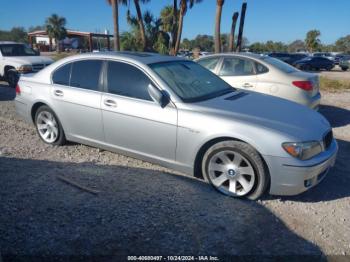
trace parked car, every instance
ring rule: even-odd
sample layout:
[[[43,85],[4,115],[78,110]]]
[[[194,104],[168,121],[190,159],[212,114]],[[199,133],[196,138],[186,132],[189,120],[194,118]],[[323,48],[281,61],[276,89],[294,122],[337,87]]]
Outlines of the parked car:
[[[302,72],[291,66],[279,60],[268,56],[251,54],[224,54],[218,54],[195,60],[201,65],[215,73],[232,86],[238,88],[254,91],[280,97],[286,99],[305,105],[313,109],[317,109],[319,105],[321,97],[319,90],[319,82],[318,75]]]
[[[281,53],[273,52],[275,53],[271,53],[267,54],[271,57],[272,57],[276,58],[282,61],[291,65],[296,61],[300,60],[304,58],[308,57],[308,55],[303,53]]]
[[[293,66],[294,66],[299,69],[304,70],[310,71],[312,70],[316,70],[316,71],[324,69],[328,71],[332,70],[335,65],[333,61],[329,60],[328,58],[322,57],[308,57],[295,62],[294,62]]]
[[[11,87],[15,87],[18,80],[19,74],[23,74],[36,72],[42,69],[53,62],[51,58],[40,56],[38,52],[35,51],[31,48],[24,44],[13,42],[4,41],[0,41],[0,77],[7,81]]]
[[[344,55],[340,61],[339,60],[339,65],[343,71],[345,71],[349,69],[350,65],[350,55]]]
[[[335,65],[339,65],[340,60],[344,57],[344,54],[340,53],[342,54],[336,54],[334,60]]]
[[[326,58],[334,62],[335,60],[335,56],[330,53],[326,52],[316,52],[311,56],[317,57],[321,57]]]
[[[267,189],[271,194],[292,195],[303,192],[319,183],[334,163],[337,151],[337,144],[328,121],[318,113],[303,106],[282,99],[253,92],[238,90],[233,88],[214,74],[195,62],[176,57],[144,53],[118,52],[116,53],[98,53],[73,56],[62,59],[34,75],[21,77],[16,89],[15,103],[18,114],[35,125],[39,136],[46,144],[61,145],[67,140],[99,147],[157,163],[194,176],[202,176],[218,190],[225,194],[236,197],[259,198]]]

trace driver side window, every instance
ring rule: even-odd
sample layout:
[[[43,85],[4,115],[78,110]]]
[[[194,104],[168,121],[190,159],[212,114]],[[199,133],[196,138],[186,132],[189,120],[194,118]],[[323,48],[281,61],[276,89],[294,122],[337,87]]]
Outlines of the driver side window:
[[[119,62],[111,62],[113,61],[108,62],[107,79],[108,92],[112,94],[120,95],[122,96],[140,99],[144,100],[153,101],[148,92],[148,86],[152,81],[140,70],[134,66],[125,63]]]

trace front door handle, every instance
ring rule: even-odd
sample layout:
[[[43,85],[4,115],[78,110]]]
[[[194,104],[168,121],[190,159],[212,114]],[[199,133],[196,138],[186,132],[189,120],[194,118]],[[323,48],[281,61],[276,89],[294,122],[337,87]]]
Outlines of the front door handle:
[[[59,90],[55,90],[54,93],[55,96],[60,96],[61,98],[64,94],[63,91]]]
[[[245,88],[251,88],[254,86],[249,83],[244,83],[243,86]]]
[[[109,107],[117,107],[117,103],[113,100],[109,99],[105,99],[107,100],[104,100],[104,104]]]

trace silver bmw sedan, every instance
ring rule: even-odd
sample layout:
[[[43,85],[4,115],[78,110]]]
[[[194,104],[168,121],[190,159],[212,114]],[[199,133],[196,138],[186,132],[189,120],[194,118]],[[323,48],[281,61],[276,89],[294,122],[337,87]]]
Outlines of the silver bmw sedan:
[[[338,147],[328,121],[318,113],[298,104],[275,97],[248,91],[236,90],[207,69],[196,63],[175,57],[146,53],[116,52],[75,55],[61,60],[49,66],[36,74],[22,76],[16,88],[16,109],[19,115],[35,125],[39,136],[45,143],[53,145],[62,145],[68,140],[113,151],[159,164],[190,175],[203,178],[219,191],[230,196],[257,199],[265,192],[280,195],[293,195],[303,192],[319,183],[334,164]]]

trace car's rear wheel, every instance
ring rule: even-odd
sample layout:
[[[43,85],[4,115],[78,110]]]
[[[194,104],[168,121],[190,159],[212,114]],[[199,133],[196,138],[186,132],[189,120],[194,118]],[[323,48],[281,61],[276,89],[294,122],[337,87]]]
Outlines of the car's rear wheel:
[[[348,69],[348,67],[341,67],[342,71],[347,71]]]
[[[211,146],[204,155],[202,162],[202,171],[207,181],[209,181],[215,189],[226,195],[237,197],[245,197],[251,199],[256,199],[263,195],[267,186],[269,177],[264,167],[263,161],[257,151],[252,147],[244,142],[234,141],[223,141]]]
[[[37,111],[35,115],[35,125],[38,133],[40,137],[45,143],[55,145],[62,145],[66,142],[65,135],[63,129],[59,120],[53,111],[47,106],[41,106]]]
[[[10,87],[15,88],[17,84],[19,79],[18,73],[15,69],[11,69],[6,72],[6,80],[8,83]]]

